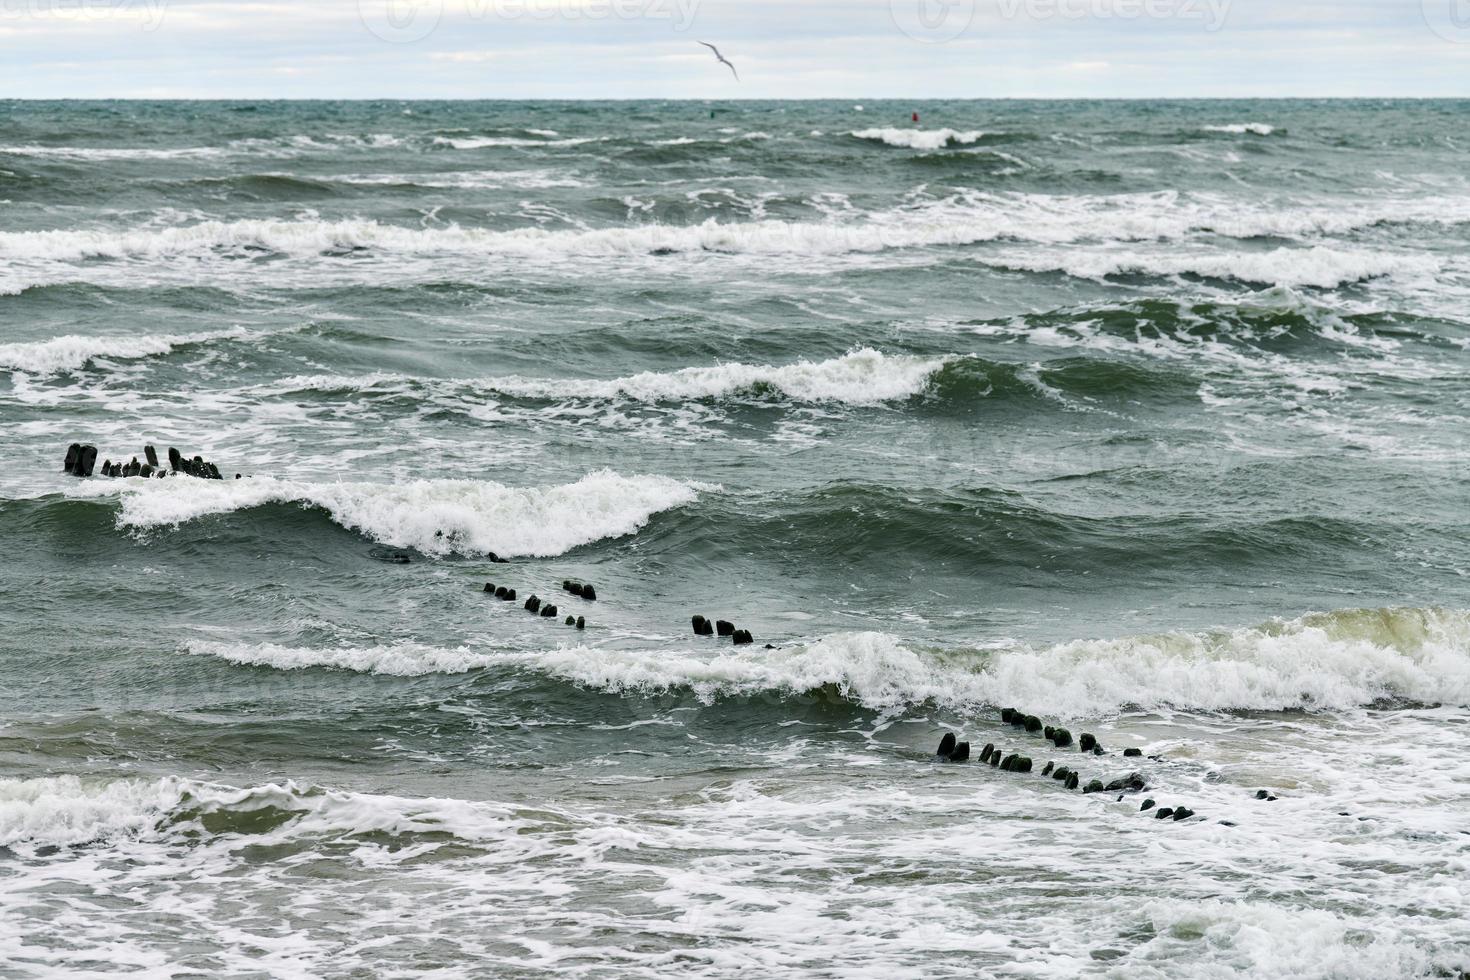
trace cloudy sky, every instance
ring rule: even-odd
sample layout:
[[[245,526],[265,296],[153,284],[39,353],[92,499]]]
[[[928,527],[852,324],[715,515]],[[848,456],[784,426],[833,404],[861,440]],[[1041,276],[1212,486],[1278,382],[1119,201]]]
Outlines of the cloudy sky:
[[[1470,96],[1470,0],[795,0],[71,0],[0,0],[0,97],[607,98]],[[741,70],[739,83],[696,40],[715,41]]]

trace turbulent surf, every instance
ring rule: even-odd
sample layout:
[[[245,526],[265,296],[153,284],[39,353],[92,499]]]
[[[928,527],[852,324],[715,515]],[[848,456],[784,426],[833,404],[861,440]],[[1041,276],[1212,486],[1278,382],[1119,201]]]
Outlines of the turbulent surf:
[[[1466,725],[1470,723],[1470,418],[1470,195],[1462,103],[410,103],[10,103],[0,150],[0,374],[3,714],[0,736],[0,973],[7,975],[560,976],[1456,976],[1470,972]],[[99,467],[173,447],[216,463],[224,479],[69,476],[61,468],[70,443],[95,445]],[[935,758],[946,731],[974,746],[968,765]],[[1116,791],[1067,790],[1063,766]],[[1029,762],[986,765],[984,745]],[[1100,756],[1055,734],[1095,738]]]

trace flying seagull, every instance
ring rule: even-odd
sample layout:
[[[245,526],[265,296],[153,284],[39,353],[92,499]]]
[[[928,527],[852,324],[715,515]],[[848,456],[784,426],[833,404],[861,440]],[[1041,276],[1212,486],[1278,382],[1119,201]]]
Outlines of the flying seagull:
[[[707,42],[700,41],[699,43],[709,48],[714,54],[719,62],[728,66],[731,70],[737,82],[739,81],[739,77],[734,65],[723,57],[716,46]]]

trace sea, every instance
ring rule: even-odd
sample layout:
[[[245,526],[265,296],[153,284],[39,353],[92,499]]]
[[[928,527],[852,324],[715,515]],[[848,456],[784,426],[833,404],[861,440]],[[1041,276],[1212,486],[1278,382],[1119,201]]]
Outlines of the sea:
[[[0,101],[0,976],[663,978],[1467,977],[1470,962],[1470,101],[917,101],[746,102]],[[215,463],[223,479],[102,476],[102,463],[146,462],[145,445]],[[63,471],[70,444],[98,448],[90,478]],[[693,616],[728,622],[753,640],[695,634]],[[935,755],[948,732],[971,745],[968,762]]]

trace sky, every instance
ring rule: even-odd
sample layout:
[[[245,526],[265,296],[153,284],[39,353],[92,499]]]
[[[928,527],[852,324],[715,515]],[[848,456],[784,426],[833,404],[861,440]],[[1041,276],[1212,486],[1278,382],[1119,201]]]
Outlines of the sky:
[[[692,98],[857,98],[1470,97],[1470,0],[786,0],[59,0],[0,0],[0,98]],[[738,82],[698,41],[714,41],[741,72]]]

